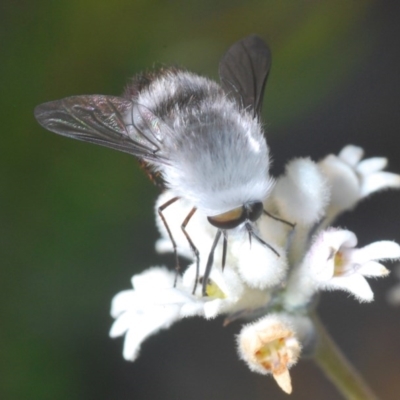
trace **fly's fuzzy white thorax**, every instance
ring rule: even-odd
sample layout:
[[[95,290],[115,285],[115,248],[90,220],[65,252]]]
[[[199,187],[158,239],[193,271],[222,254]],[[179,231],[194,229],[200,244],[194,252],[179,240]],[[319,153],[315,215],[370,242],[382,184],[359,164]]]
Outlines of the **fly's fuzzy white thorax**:
[[[177,145],[178,151],[171,167],[165,168],[165,177],[168,185],[190,201],[209,216],[216,215],[250,202],[263,201],[266,197],[271,186],[271,180],[269,176],[269,161],[268,150],[263,136],[256,121],[243,113],[239,113],[231,103],[223,98],[211,105],[207,105],[200,112],[203,118],[198,121],[187,125],[186,121],[178,120],[175,129],[179,133]],[[208,117],[208,121],[201,120]]]
[[[218,84],[210,80],[185,71],[173,70],[154,79],[146,89],[139,93],[137,103],[147,108],[159,119],[158,128],[158,136],[161,142],[159,155],[169,160],[168,164],[153,165],[161,171],[166,185],[206,214],[210,216],[225,212],[250,202],[260,202],[266,198],[272,186],[272,180],[269,175],[269,154],[261,125],[251,113],[240,109],[238,105],[230,99]]]

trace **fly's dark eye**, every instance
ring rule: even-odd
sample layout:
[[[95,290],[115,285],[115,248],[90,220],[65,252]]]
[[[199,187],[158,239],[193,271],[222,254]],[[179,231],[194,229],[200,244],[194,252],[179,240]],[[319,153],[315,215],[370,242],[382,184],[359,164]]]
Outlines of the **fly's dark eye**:
[[[263,205],[261,202],[257,202],[249,205],[248,212],[247,211],[248,217],[248,219],[253,222],[257,221],[261,216],[263,211]]]
[[[208,221],[214,226],[220,229],[232,229],[236,227],[246,220],[246,213],[243,207],[239,207],[224,213],[210,217],[208,217]]]

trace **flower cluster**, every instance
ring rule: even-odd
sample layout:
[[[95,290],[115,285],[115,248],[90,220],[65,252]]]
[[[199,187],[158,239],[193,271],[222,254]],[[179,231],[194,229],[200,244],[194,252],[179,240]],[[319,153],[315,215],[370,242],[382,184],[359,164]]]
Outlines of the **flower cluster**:
[[[301,352],[315,342],[315,331],[309,315],[312,302],[317,292],[337,289],[347,291],[360,301],[368,302],[373,300],[373,292],[366,278],[385,276],[389,271],[378,261],[400,259],[400,245],[390,241],[379,241],[357,249],[357,236],[349,230],[331,227],[331,223],[342,212],[353,209],[360,200],[379,190],[400,187],[400,175],[382,171],[388,161],[383,158],[362,159],[363,150],[354,146],[346,146],[337,156],[331,155],[316,163],[308,159],[296,159],[288,163],[284,175],[278,178],[270,195],[264,203],[265,214],[256,223],[259,240],[249,240],[249,233],[238,230],[234,235],[229,235],[227,251],[221,243],[215,250],[212,269],[203,290],[203,279],[216,230],[198,210],[190,220],[187,230],[200,255],[199,272],[191,247],[180,226],[193,206],[181,199],[165,209],[164,215],[177,247],[178,254],[194,262],[180,275],[164,267],[153,267],[132,278],[133,289],[122,291],[112,301],[111,316],[116,319],[109,333],[113,337],[125,335],[123,358],[133,361],[138,356],[141,344],[147,337],[186,317],[199,316],[209,319],[222,314],[227,316],[227,320],[237,319],[244,315],[259,315],[257,320],[243,327],[237,339],[239,355],[248,365],[251,370],[263,374],[271,374],[281,388],[288,393],[292,391],[289,368],[297,362]],[[174,249],[165,226],[156,212],[161,237],[155,245],[158,252],[172,252]],[[168,190],[158,198],[156,208],[177,195]]]

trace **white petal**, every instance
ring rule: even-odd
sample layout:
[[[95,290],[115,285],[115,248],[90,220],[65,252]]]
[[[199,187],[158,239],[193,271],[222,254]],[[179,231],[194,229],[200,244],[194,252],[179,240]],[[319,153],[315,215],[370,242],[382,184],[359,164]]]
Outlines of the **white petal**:
[[[179,307],[174,307],[160,308],[160,309],[155,312],[144,315],[137,319],[135,325],[131,327],[128,331],[125,338],[123,353],[124,358],[127,360],[134,361],[137,356],[142,342],[149,336],[154,334],[163,328],[167,328],[179,318]]]
[[[144,324],[137,324],[139,329],[130,329],[126,334],[124,342],[123,351],[123,356],[126,360],[131,361],[135,360],[139,354],[140,348],[142,343],[146,338],[152,334],[156,333],[160,328],[160,324],[155,324],[151,326],[146,325],[144,318],[141,322]]]
[[[126,290],[120,292],[113,297],[111,304],[111,311],[110,313],[113,318],[117,318],[120,314],[128,310],[137,301],[137,295],[134,290]]]
[[[203,315],[202,302],[194,297],[190,293],[173,286],[175,278],[175,273],[164,268],[154,267],[132,278],[133,283],[137,289],[124,291],[117,294],[112,301],[111,313],[116,319],[111,328],[110,337],[117,337],[126,333],[125,338],[123,355],[128,360],[134,360],[138,355],[141,343],[149,336],[161,329],[165,329],[184,316],[195,315]],[[180,311],[186,305],[186,315]]]
[[[137,335],[136,337],[134,330],[133,332],[132,330],[127,332],[124,342],[123,351],[123,355],[124,359],[130,361],[134,361],[137,357],[139,355],[140,347],[142,342],[141,340],[137,340]]]
[[[375,157],[367,159],[360,161],[360,163],[355,168],[358,173],[364,176],[369,175],[375,172],[381,171],[382,170],[387,166],[387,162],[388,162],[387,158],[381,157]]]
[[[364,277],[359,274],[352,274],[352,275],[340,277],[336,277],[327,283],[326,282],[325,288],[330,289],[340,289],[348,292],[354,295],[359,301],[364,302],[369,302],[373,300],[374,296],[369,284]]]
[[[333,277],[334,273],[334,258],[328,260],[329,255],[327,251],[327,257],[317,259],[316,257],[311,260],[312,261],[309,266],[309,277],[312,278],[312,283],[319,282],[329,281]],[[310,288],[311,284],[305,286]]]
[[[273,377],[279,386],[285,393],[290,394],[292,393],[292,387],[290,374],[288,370],[286,370],[280,374],[274,374]]]
[[[360,186],[359,180],[353,169],[347,164],[337,157],[333,155],[329,155],[318,163],[319,167],[327,180],[328,186],[329,184],[331,194],[329,207],[336,213],[353,208],[360,198],[359,192]]]
[[[362,148],[357,146],[352,145],[348,145],[342,149],[339,154],[338,157],[344,161],[351,166],[354,166],[362,159],[364,152]]]
[[[253,288],[259,289],[263,289],[274,286],[280,283],[284,277],[287,269],[287,262],[285,254],[283,250],[279,248],[275,248],[279,253],[278,257],[272,250],[253,239],[251,244],[246,240],[235,246],[232,246],[232,252],[236,252],[238,259],[237,267],[240,275],[247,285]]]
[[[212,319],[216,317],[223,312],[226,311],[227,301],[225,300],[219,299],[215,299],[215,300],[207,302],[204,305],[204,312],[205,318],[210,319]]]
[[[171,271],[164,267],[152,267],[132,277],[132,285],[136,290],[145,291],[149,290],[153,291],[158,288],[169,288],[173,287],[175,279],[175,271]]]
[[[196,302],[192,302],[183,304],[180,310],[180,316],[183,318],[197,316],[203,316],[204,314],[204,302],[199,299],[200,300]]]
[[[172,305],[178,305],[180,306],[184,304],[193,302],[195,300],[191,295],[181,291],[179,289],[171,288],[172,289],[161,291],[157,294],[154,294],[154,304],[157,305],[167,306]]]
[[[329,248],[333,248],[335,251],[339,251],[342,247],[349,248],[354,248],[357,244],[357,239],[356,235],[352,232],[347,230],[337,229],[331,228],[321,233],[323,240],[323,245]]]
[[[357,242],[356,236],[351,231],[330,228],[324,231],[320,232],[314,240],[297,273],[297,279],[305,280],[306,286],[311,289],[313,281],[321,282],[330,280],[333,276],[334,272],[334,264],[335,254],[344,247],[351,248],[355,246]],[[296,286],[295,281],[293,286]]]
[[[334,255],[338,249],[331,246],[327,245],[318,237],[311,247],[299,269],[296,280],[299,282],[302,281],[302,285],[306,283],[307,290],[312,288],[314,285],[314,281],[326,281],[332,278],[334,273]]]
[[[155,247],[156,251],[161,254],[164,253],[173,252],[173,248],[171,240],[166,238],[161,238],[157,240],[156,239]]]
[[[391,241],[378,241],[370,244],[360,249],[354,250],[351,257],[351,261],[358,264],[362,264],[368,261],[373,260],[398,259],[400,258],[400,248],[399,244]]]
[[[224,293],[226,298],[241,298],[244,290],[244,284],[242,280],[238,274],[230,265],[226,265],[223,271],[219,268],[216,267],[211,270],[210,278],[220,289]]]
[[[122,293],[115,296],[112,305],[112,311],[117,315],[118,312],[126,310],[145,313],[149,307],[161,307],[173,305],[181,305],[185,303],[191,302],[195,299],[190,294],[177,288],[172,287],[170,288],[150,288],[146,291],[131,290],[132,294],[121,292]]]
[[[388,172],[378,172],[367,176],[362,182],[360,193],[361,197],[365,197],[374,192],[390,188],[400,188],[400,175]]]
[[[380,277],[387,276],[390,272],[388,269],[381,264],[375,261],[369,261],[361,266],[357,271],[357,272],[366,277]]]
[[[328,229],[319,233],[312,246],[310,250],[314,252],[320,251],[325,254],[327,250],[330,254],[333,250],[336,254],[336,252],[345,248],[354,248],[357,244],[357,236],[353,232],[343,229],[328,228]]]
[[[125,312],[116,319],[112,325],[111,330],[110,328],[109,336],[112,338],[118,337],[122,335],[134,324],[135,318],[135,313],[129,312]]]

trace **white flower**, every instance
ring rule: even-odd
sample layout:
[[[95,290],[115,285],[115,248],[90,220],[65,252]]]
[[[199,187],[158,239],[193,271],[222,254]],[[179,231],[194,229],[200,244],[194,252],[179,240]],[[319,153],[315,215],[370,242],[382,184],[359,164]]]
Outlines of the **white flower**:
[[[251,310],[264,305],[270,300],[269,292],[250,288],[243,284],[237,273],[227,265],[223,272],[217,267],[213,268],[206,289],[206,296],[202,296],[202,285],[200,281],[196,286],[196,293],[192,294],[195,285],[196,267],[194,263],[186,271],[182,280],[179,276],[174,288],[175,273],[162,267],[153,267],[132,278],[133,289],[120,292],[112,299],[111,316],[116,319],[110,330],[110,336],[114,338],[125,334],[123,355],[126,360],[134,361],[139,354],[140,348],[143,341],[160,330],[168,328],[174,323],[185,317],[202,316],[208,319],[213,318],[223,313],[232,313],[238,311]]]
[[[269,241],[275,236],[288,251],[288,257],[291,261],[302,257],[309,243],[309,235],[310,227],[316,224],[322,219],[329,200],[330,193],[326,178],[316,163],[308,159],[300,158],[291,161],[287,164],[284,175],[278,178],[270,199],[266,201],[266,208],[272,211],[273,214],[286,222],[278,221],[273,222],[265,219],[260,226],[260,230]],[[266,229],[267,223],[274,236],[272,236]],[[285,228],[285,234],[281,233]],[[291,228],[288,223],[293,224]]]
[[[331,191],[331,196],[329,206],[326,215],[329,223],[340,213],[347,210],[351,210],[360,200],[375,192],[390,188],[400,188],[400,175],[388,172],[382,171],[387,166],[387,159],[382,157],[376,157],[362,160],[363,154],[363,149],[352,145],[348,145],[340,152],[338,156],[333,155],[329,155],[322,160],[318,164],[322,172],[325,176]]]
[[[264,374],[272,374],[281,389],[290,394],[292,390],[291,380],[289,372],[289,368],[295,364],[299,357],[301,349],[301,342],[296,331],[296,320],[301,319],[301,330],[306,325],[311,329],[311,322],[305,323],[306,318],[298,318],[282,314],[270,314],[265,317],[244,327],[238,336],[237,340],[239,355],[247,364],[252,371]]]
[[[191,203],[183,199],[173,202],[162,211],[176,245],[177,253],[191,260],[192,264],[180,275],[161,267],[154,267],[132,278],[133,289],[121,292],[113,298],[111,314],[115,319],[110,332],[110,337],[125,336],[123,355],[126,360],[137,359],[142,342],[151,335],[186,317],[199,316],[210,319],[226,313],[225,323],[244,317],[264,316],[258,320],[244,327],[238,337],[238,352],[251,370],[264,374],[272,374],[280,387],[289,394],[292,390],[289,368],[297,362],[301,351],[311,354],[316,343],[315,332],[309,317],[315,293],[324,290],[344,290],[352,294],[360,301],[373,301],[373,293],[366,278],[385,276],[389,271],[378,261],[400,259],[400,245],[389,241],[376,242],[362,248],[356,248],[357,240],[355,234],[347,230],[326,228],[340,212],[352,209],[361,199],[378,190],[400,187],[400,175],[381,171],[388,161],[383,158],[362,159],[363,149],[348,145],[336,156],[330,155],[317,164],[308,159],[295,159],[288,164],[284,175],[278,179],[272,192],[264,202],[264,214],[252,226],[254,231],[250,232],[243,226],[217,233],[217,229],[208,222],[207,216],[196,210],[188,221],[194,209]],[[162,237],[155,246],[159,252],[174,252],[170,235],[158,212],[159,207],[178,195],[167,189],[156,201],[156,221]],[[199,253],[199,266],[186,236],[188,235]],[[390,299],[400,298],[400,289],[393,288]],[[186,235],[182,230],[182,225],[186,219]],[[205,274],[209,260],[211,269]],[[219,244],[212,245],[219,238]],[[227,245],[224,252],[224,238]]]
[[[167,328],[183,317],[181,310],[186,305],[185,316],[202,314],[202,302],[185,292],[174,287],[175,273],[164,268],[158,267],[153,267],[132,278],[133,289],[120,292],[112,299],[111,316],[116,319],[110,330],[110,336],[114,338],[125,334],[123,355],[126,360],[135,360],[138,356],[141,344],[146,338],[162,329]]]
[[[290,279],[286,295],[286,301],[293,306],[304,303],[306,298],[311,296],[316,290],[345,290],[352,294],[361,301],[373,301],[373,293],[365,277],[380,277],[386,275],[390,272],[377,260],[400,259],[400,246],[394,242],[386,241],[375,242],[360,249],[356,248],[357,240],[355,234],[346,230],[330,229],[319,233],[302,263]]]
[[[208,281],[206,287],[206,297],[202,298],[203,302],[203,312],[206,319],[214,318],[220,314],[233,313],[240,311],[250,311],[263,306],[269,302],[270,298],[270,293],[266,290],[261,290],[250,287],[243,282],[240,276],[230,265],[226,265],[222,272],[220,263],[217,262],[213,267]],[[183,276],[182,283],[183,287],[189,291],[193,290],[196,271],[196,267],[193,263],[185,272]],[[201,298],[202,294],[202,283],[197,285],[195,295]],[[201,283],[204,269],[203,267],[200,272],[200,281]]]

